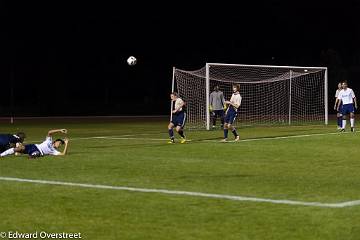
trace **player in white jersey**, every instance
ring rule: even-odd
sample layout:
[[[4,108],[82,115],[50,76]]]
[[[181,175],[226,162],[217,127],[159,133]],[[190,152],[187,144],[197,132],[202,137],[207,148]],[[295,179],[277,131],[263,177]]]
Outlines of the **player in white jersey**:
[[[354,93],[352,89],[347,87],[349,86],[345,80],[342,84],[342,88],[343,88],[339,93],[338,97],[339,101],[338,102],[337,108],[338,112],[342,103],[342,108],[341,112],[343,118],[341,131],[343,132],[345,131],[346,123],[346,115],[349,114],[350,116],[351,131],[354,132],[355,115],[354,114],[356,108],[357,110],[357,101]]]
[[[177,92],[172,92],[170,95],[171,101],[174,102],[174,109],[172,109],[172,117],[170,122],[168,126],[168,130],[170,138],[169,144],[170,143],[175,143],[173,128],[175,127],[176,130],[181,137],[180,143],[185,143],[186,139],[184,133],[184,128],[186,120],[186,116],[185,103],[179,96]]]
[[[67,152],[68,144],[68,140],[67,138],[63,139],[57,139],[53,141],[52,136],[53,134],[58,133],[62,133],[66,134],[68,130],[64,129],[57,129],[55,130],[50,130],[45,140],[40,144],[31,144],[21,145],[17,147],[9,149],[4,152],[0,154],[1,157],[12,154],[17,153],[21,153],[28,154],[30,158],[40,157],[46,155],[52,155],[61,156],[66,154]],[[63,150],[62,152],[58,151],[61,145],[65,145]]]
[[[228,130],[230,129],[234,135],[235,138],[235,142],[239,140],[239,136],[236,131],[235,126],[234,128],[233,124],[236,118],[238,111],[239,108],[241,104],[242,98],[239,92],[240,88],[240,84],[237,84],[233,85],[233,93],[231,97],[230,101],[225,101],[225,104],[229,105],[227,110],[224,122],[224,137],[223,142],[226,142],[228,137]]]
[[[334,110],[337,110],[337,125],[339,131],[342,127],[342,112],[341,114],[342,107],[340,104],[339,109],[338,111],[337,108],[337,106],[339,101],[338,97],[340,92],[342,89],[342,83],[340,83],[342,82],[338,83],[338,89],[336,91],[335,95],[335,99]]]

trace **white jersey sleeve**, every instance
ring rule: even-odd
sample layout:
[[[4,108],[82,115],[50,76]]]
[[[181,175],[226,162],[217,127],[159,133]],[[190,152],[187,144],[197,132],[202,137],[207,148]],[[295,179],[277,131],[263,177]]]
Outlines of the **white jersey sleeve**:
[[[341,90],[337,89],[335,94],[335,98],[338,98],[339,94]]]
[[[351,94],[352,98],[355,98],[356,97],[354,92],[351,88]]]

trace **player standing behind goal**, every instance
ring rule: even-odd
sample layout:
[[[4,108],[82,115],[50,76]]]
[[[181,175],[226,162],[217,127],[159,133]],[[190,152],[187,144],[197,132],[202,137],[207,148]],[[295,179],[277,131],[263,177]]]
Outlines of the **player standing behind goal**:
[[[223,142],[226,142],[228,138],[228,130],[230,129],[234,135],[235,139],[235,141],[239,141],[239,136],[236,131],[235,126],[234,128],[233,124],[235,121],[237,114],[239,108],[241,104],[242,98],[239,92],[240,88],[240,84],[235,84],[231,87],[233,88],[233,93],[231,97],[230,101],[225,101],[225,102],[228,106],[226,113],[224,127],[224,137]]]
[[[346,115],[349,114],[350,116],[351,131],[353,132],[355,131],[354,126],[355,121],[355,117],[354,113],[357,108],[357,101],[354,93],[352,89],[347,87],[349,86],[345,80],[342,84],[342,89],[339,93],[338,99],[339,99],[337,107],[338,112],[340,108],[341,103],[342,105],[342,111],[341,111],[343,119],[342,124],[341,132],[345,132],[346,122]],[[354,108],[355,105],[355,110]]]
[[[216,124],[217,117],[220,117],[221,124],[221,128],[223,128],[224,122],[224,107],[225,101],[224,97],[223,92],[219,90],[219,86],[215,86],[214,89],[214,90],[210,95],[210,111],[212,114],[212,123],[213,123],[212,127],[215,128]]]
[[[186,140],[183,129],[185,125],[186,120],[185,103],[179,96],[177,92],[172,92],[170,95],[171,101],[175,102],[174,106],[175,104],[174,110],[172,110],[172,118],[168,126],[168,130],[170,138],[170,141],[167,143],[175,143],[173,128],[175,127],[177,132],[181,136],[181,140],[180,143],[184,143],[187,141]]]
[[[339,107],[339,109],[338,111],[337,108],[337,106],[339,101],[338,97],[340,92],[342,89],[342,84],[340,81],[338,84],[338,89],[336,91],[335,95],[335,99],[334,110],[336,110],[337,110],[337,125],[338,130],[340,130],[342,127],[342,113],[341,115],[342,107],[342,103]]]

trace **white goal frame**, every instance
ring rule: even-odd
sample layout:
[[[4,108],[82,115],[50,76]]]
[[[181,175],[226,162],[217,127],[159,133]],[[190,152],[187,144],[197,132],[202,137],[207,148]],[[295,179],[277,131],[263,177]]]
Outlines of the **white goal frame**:
[[[291,85],[293,72],[292,69],[302,70],[306,71],[307,70],[321,70],[325,71],[324,76],[324,125],[328,125],[328,67],[313,67],[291,66],[287,66],[265,65],[260,65],[238,64],[216,63],[206,63],[205,69],[206,89],[205,88],[206,94],[206,109],[209,109],[210,103],[210,70],[211,66],[221,66],[252,67],[256,67],[284,69],[289,69],[289,73],[290,77],[289,82],[289,99],[288,120],[288,124],[291,125],[292,123],[292,110],[291,108],[292,104],[291,100],[292,89]],[[210,112],[206,110],[206,130],[210,130]],[[176,68],[173,66],[172,87],[173,92],[175,88],[175,72]],[[172,103],[171,106],[172,109]],[[172,118],[172,113],[171,116]]]

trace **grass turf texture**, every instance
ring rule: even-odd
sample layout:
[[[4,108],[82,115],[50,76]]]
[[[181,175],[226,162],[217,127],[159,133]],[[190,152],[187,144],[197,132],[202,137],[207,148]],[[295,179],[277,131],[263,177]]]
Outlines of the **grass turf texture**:
[[[333,203],[360,199],[359,148],[360,141],[357,133],[230,143],[219,143],[223,131],[190,131],[186,133],[191,143],[168,145],[166,140],[146,140],[150,139],[167,139],[166,121],[146,119],[142,121],[117,120],[74,122],[70,121],[28,122],[24,121],[13,125],[2,124],[0,131],[4,133],[22,130],[28,134],[27,142],[40,142],[50,128],[68,128],[70,140],[69,155],[64,157],[47,157],[31,160],[24,156],[13,156],[0,159],[0,176],[82,183],[201,192],[275,199]],[[0,200],[1,212],[0,231],[32,232],[36,231],[59,232],[81,232],[84,239],[359,239],[360,206],[336,209],[235,201],[195,197],[84,188],[0,181]],[[336,132],[333,126],[255,127],[239,128],[240,136],[245,139]],[[94,136],[119,136],[132,139],[80,139]]]

